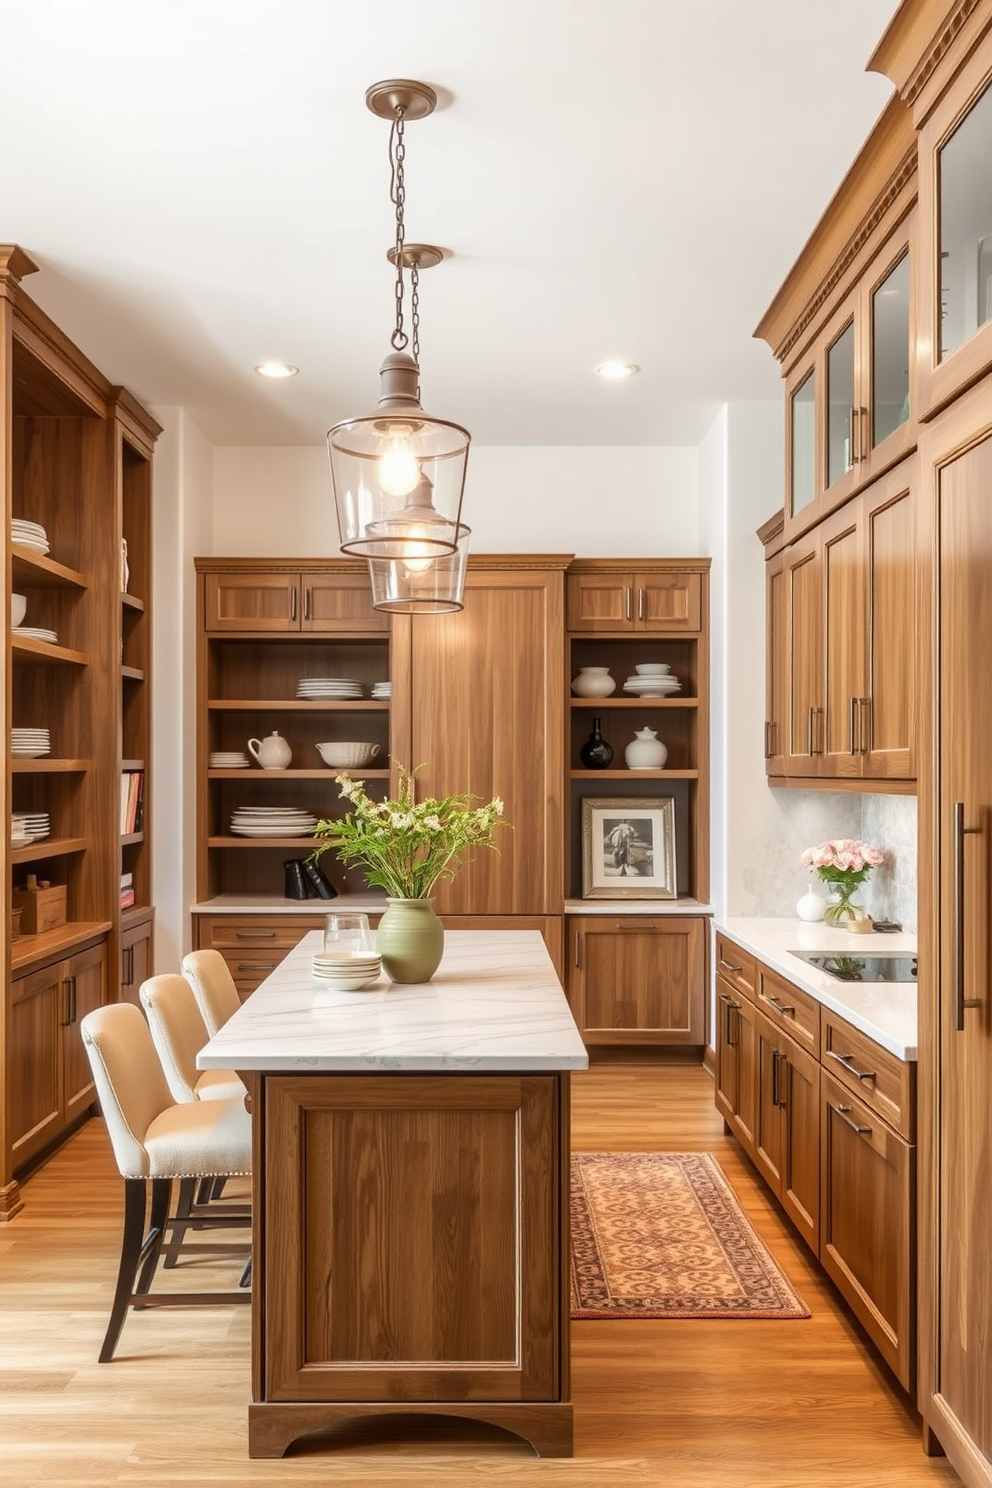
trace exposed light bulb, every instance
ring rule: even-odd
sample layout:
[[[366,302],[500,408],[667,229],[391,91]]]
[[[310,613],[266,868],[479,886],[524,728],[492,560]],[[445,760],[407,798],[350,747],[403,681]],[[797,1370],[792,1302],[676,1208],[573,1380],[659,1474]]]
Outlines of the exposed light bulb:
[[[425,541],[417,541],[418,538],[426,538],[428,534],[425,526],[420,524],[409,531],[411,540],[404,545],[401,561],[408,572],[415,573],[426,572],[437,555],[436,550]]]
[[[379,458],[379,484],[387,494],[397,497],[405,496],[414,490],[421,476],[420,465],[405,433],[396,431],[391,434],[386,448]]]

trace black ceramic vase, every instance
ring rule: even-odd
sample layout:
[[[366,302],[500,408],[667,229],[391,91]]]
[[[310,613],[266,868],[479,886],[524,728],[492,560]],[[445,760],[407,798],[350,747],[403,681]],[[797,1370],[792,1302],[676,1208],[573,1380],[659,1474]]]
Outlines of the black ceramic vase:
[[[593,721],[592,731],[588,739],[582,746],[580,750],[580,758],[584,766],[589,769],[607,769],[614,759],[614,751],[610,744],[603,738],[601,730],[601,719],[597,717]]]

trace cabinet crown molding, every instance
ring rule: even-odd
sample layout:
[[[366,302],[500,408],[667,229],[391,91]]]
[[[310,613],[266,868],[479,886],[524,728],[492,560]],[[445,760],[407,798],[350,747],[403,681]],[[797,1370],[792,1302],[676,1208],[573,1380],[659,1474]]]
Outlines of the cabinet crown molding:
[[[968,20],[988,0],[957,0],[949,6],[946,0],[904,0],[869,59],[866,70],[877,72],[890,78],[909,107],[914,104]],[[992,25],[992,9],[984,23]]]
[[[30,274],[38,271],[38,265],[16,244],[0,244],[0,280],[7,282],[12,281],[16,284],[23,278]]]

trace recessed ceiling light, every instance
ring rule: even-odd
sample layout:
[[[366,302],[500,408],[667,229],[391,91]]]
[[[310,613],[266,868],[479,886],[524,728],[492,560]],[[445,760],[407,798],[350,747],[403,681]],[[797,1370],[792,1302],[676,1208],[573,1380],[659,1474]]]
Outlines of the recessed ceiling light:
[[[261,376],[272,379],[285,379],[290,378],[298,374],[299,369],[291,364],[277,361],[266,361],[257,365],[254,370]]]
[[[623,380],[636,374],[641,369],[636,364],[612,360],[598,365],[595,369],[596,374],[605,380]]]

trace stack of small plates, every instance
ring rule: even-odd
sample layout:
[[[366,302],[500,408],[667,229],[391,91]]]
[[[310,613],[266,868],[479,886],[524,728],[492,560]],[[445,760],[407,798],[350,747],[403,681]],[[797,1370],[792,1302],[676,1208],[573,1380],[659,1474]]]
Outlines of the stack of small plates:
[[[247,756],[241,751],[214,751],[209,758],[209,766],[213,769],[235,769],[248,768],[249,762]]]
[[[16,543],[33,549],[43,554],[48,554],[49,546],[46,530],[40,524],[23,519],[14,517],[11,521],[11,540]]]
[[[311,700],[349,700],[363,697],[362,683],[350,678],[322,678],[316,677],[300,679],[297,688],[297,698]]]
[[[233,834],[251,837],[270,837],[275,838],[311,836],[318,817],[301,808],[283,807],[252,807],[238,809],[231,816],[231,830]]]
[[[387,680],[385,681],[378,681],[373,683],[371,697],[376,700],[389,700],[391,697],[391,682]]]
[[[640,697],[661,697],[681,691],[681,685],[677,677],[673,676],[669,665],[654,663],[650,664],[640,664],[635,667],[635,675],[629,676],[624,685],[624,691]]]
[[[50,817],[48,813],[17,813],[12,815],[11,822],[12,845],[19,846],[45,838],[50,835]]]
[[[381,959],[377,953],[366,953],[349,956],[336,956],[332,954],[317,952],[312,959],[312,978],[317,983],[338,990],[366,990],[378,981],[381,970]]]
[[[11,753],[14,758],[37,758],[51,754],[50,735],[48,728],[24,728],[14,727],[11,731]]]
[[[58,638],[56,632],[46,628],[22,626],[12,627],[13,635],[57,644]]]

